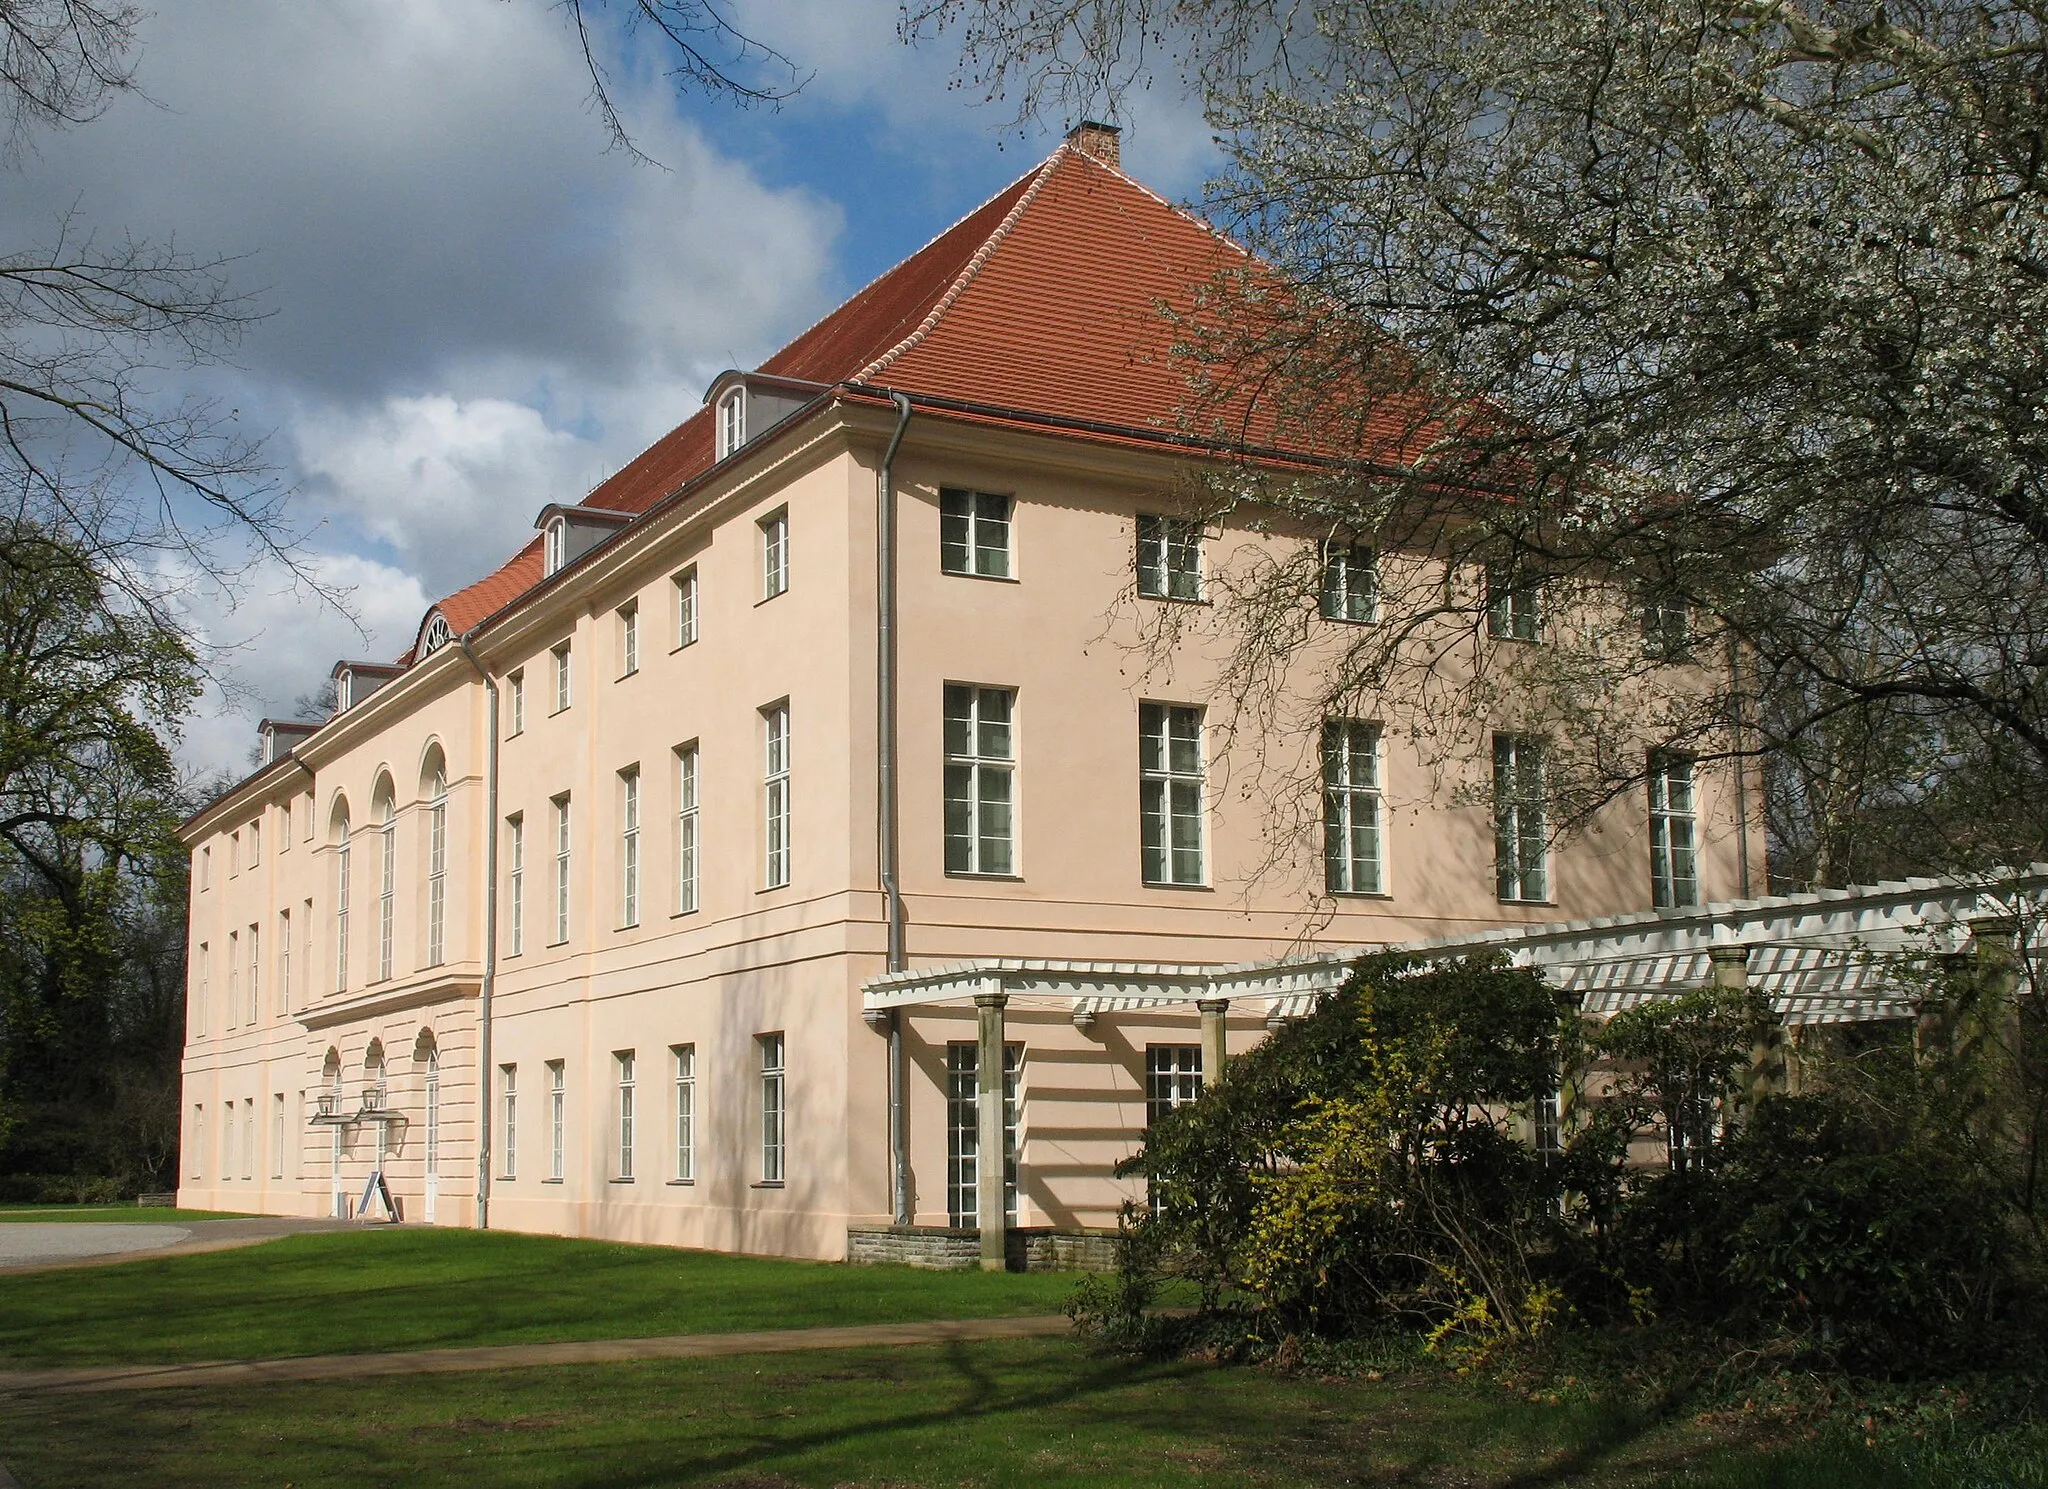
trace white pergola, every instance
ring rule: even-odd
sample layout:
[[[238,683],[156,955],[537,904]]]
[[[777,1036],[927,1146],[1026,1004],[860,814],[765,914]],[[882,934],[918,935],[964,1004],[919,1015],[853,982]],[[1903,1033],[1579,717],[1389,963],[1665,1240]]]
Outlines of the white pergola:
[[[978,1128],[981,1153],[1002,1153],[1004,1012],[1010,1004],[1064,1009],[1082,1029],[1103,1015],[1193,1004],[1200,1014],[1204,1070],[1222,1072],[1225,1019],[1232,1006],[1261,1008],[1269,1025],[1306,1013],[1319,995],[1340,986],[1359,957],[1384,951],[1442,958],[1493,949],[1516,965],[1540,969],[1561,988],[1583,992],[1582,1012],[1600,1019],[1645,1001],[1736,978],[1762,990],[1788,1025],[1806,1026],[1913,1017],[1913,989],[1897,979],[1898,966],[1961,950],[1980,932],[2014,938],[2028,959],[2038,956],[2048,895],[2048,862],[1993,874],[1910,879],[1862,887],[1480,932],[1373,946],[1315,949],[1273,959],[1224,965],[997,958],[922,968],[872,978],[863,987],[864,1014],[885,1028],[917,1008],[974,1006],[978,1015]],[[1004,1255],[1002,1164],[981,1164],[977,1202],[984,1265],[1000,1266]]]

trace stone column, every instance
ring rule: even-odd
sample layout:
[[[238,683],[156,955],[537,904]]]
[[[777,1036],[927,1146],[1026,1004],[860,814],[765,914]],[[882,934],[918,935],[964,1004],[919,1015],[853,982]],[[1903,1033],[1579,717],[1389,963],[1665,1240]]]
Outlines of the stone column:
[[[1770,1031],[1751,1045],[1745,1101],[1752,1106],[1774,1092],[1782,1092],[1787,1085],[1782,1030],[1774,1025]],[[1747,991],[1749,984],[1748,974],[1749,948],[1745,946],[1720,946],[1709,949],[1711,985],[1718,991],[1739,995]]]
[[[2014,1105],[2020,1078],[2018,1060],[2022,1036],[2018,995],[2022,970],[2018,942],[2021,925],[2016,917],[1979,917],[1970,921],[1975,954],[1974,996],[1962,1011],[1956,1038],[1957,1055],[1970,1062],[1963,1067],[1974,1097],[1972,1104],[1981,1113],[1980,1129],[1989,1144],[2013,1150],[2024,1144],[2024,1132]]]
[[[1229,1005],[1228,999],[1212,998],[1198,1000],[1196,1005],[1201,1017],[1200,1040],[1205,1084],[1219,1083],[1224,1078],[1227,1056],[1225,1018]]]
[[[980,1239],[980,1265],[983,1271],[1007,1270],[1006,1207],[1005,1203],[1004,1014],[1008,995],[992,984],[974,997],[978,1022],[977,1102],[978,1130],[977,1171],[977,1204]]]

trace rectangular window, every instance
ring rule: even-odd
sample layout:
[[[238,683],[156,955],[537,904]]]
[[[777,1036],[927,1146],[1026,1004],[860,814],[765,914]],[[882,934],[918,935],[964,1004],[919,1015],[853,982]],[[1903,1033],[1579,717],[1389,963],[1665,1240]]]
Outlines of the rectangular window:
[[[621,676],[634,675],[639,669],[639,620],[637,602],[630,602],[617,611],[619,626],[619,641],[621,660]]]
[[[1662,592],[1652,592],[1645,595],[1642,604],[1643,650],[1646,657],[1663,661],[1680,661],[1689,658],[1691,646],[1689,605],[1682,599]]]
[[[1657,908],[1691,907],[1699,903],[1697,860],[1697,826],[1692,760],[1681,755],[1658,751],[1650,757],[1649,790],[1653,904]]]
[[[1494,737],[1494,799],[1498,898],[1503,901],[1547,901],[1549,894],[1547,875],[1547,817],[1545,799],[1545,747],[1539,739],[1497,733]]]
[[[694,1183],[695,1125],[694,1044],[671,1046],[673,1065],[673,1095],[674,1153],[673,1176],[676,1182]]]
[[[673,576],[675,616],[675,645],[678,650],[697,642],[699,631],[699,592],[697,571],[694,565]]]
[[[237,831],[230,835],[229,874],[231,878],[237,876],[241,867],[241,833]]]
[[[948,488],[941,488],[941,566],[944,573],[994,578],[1012,578],[1011,549],[1011,499],[1005,495]]]
[[[379,922],[379,980],[389,980],[394,974],[395,952],[395,916],[396,860],[395,823],[392,805],[387,800],[380,835],[380,889],[378,906]]]
[[[695,744],[676,749],[677,855],[677,913],[693,913],[699,908],[699,758]]]
[[[640,895],[640,815],[641,811],[640,772],[636,765],[620,772],[621,847],[621,927],[627,928],[638,926]]]
[[[508,699],[509,735],[517,736],[523,733],[525,721],[525,680],[522,668],[508,675]]]
[[[782,1184],[785,1174],[785,1102],[784,1035],[779,1032],[757,1036],[760,1070],[761,1183]]]
[[[345,991],[348,985],[351,878],[351,849],[347,826],[344,821],[336,853],[336,909],[335,914],[336,992]]]
[[[1146,1052],[1147,1127],[1151,1126],[1176,1109],[1197,1100],[1203,1089],[1202,1053],[1199,1046],[1148,1045]]]
[[[437,777],[437,790],[428,807],[427,960],[428,966],[441,966],[445,960],[447,840],[447,807],[445,781]]]
[[[279,946],[278,967],[277,1010],[279,1018],[288,1016],[291,1008],[290,991],[292,944],[292,925],[291,912],[286,910],[279,913],[278,926],[278,942]]]
[[[203,891],[210,889],[211,871],[211,845],[206,845],[199,850],[198,871],[199,888]]]
[[[948,1195],[949,1225],[970,1228],[979,1224],[979,1171],[978,1044],[972,1040],[947,1044],[948,1143]],[[1017,1218],[1017,1153],[1018,1093],[1023,1047],[1020,1043],[1004,1045],[1003,1101],[1004,1105],[1004,1185],[1006,1218],[1013,1225]]]
[[[237,1104],[231,1100],[222,1104],[221,1140],[222,1146],[220,1176],[221,1180],[233,1180],[235,1169],[238,1129]]]
[[[248,928],[248,985],[247,1022],[252,1025],[260,1021],[260,926],[252,923]]]
[[[1486,576],[1487,630],[1492,638],[1534,642],[1539,639],[1540,621],[1540,583],[1505,564],[1488,565]]]
[[[255,1170],[258,1145],[256,1103],[254,1097],[249,1097],[243,1102],[243,1137],[242,1178],[246,1181],[253,1180]]]
[[[722,460],[741,447],[745,440],[745,389],[735,388],[722,398],[718,407],[717,442],[716,457]]]
[[[553,1181],[563,1180],[565,1169],[565,1128],[566,1112],[565,1063],[559,1060],[547,1062],[549,1085],[549,1119],[550,1141],[549,1176]]]
[[[1202,597],[1202,533],[1200,527],[1183,519],[1141,513],[1137,518],[1137,591],[1140,596],[1181,601],[1199,601]]]
[[[227,994],[223,1022],[224,1029],[234,1027],[240,1008],[240,937],[239,932],[230,932],[227,950],[228,978]]]
[[[310,982],[314,961],[314,901],[309,897],[302,902],[302,912],[299,923],[301,928],[303,965],[305,970],[301,974],[302,985]],[[289,998],[289,988],[285,992]]]
[[[572,701],[572,643],[565,641],[551,650],[554,672],[554,712],[558,713],[570,709]]]
[[[190,1146],[188,1168],[189,1176],[194,1179],[202,1178],[205,1135],[204,1110],[203,1104],[194,1104],[192,1111]]]
[[[523,951],[524,824],[522,814],[515,814],[506,820],[508,877],[507,890],[508,956],[520,956]]]
[[[789,538],[787,509],[770,515],[759,522],[762,544],[763,600],[772,599],[788,589]]]
[[[1380,734],[1378,725],[1346,720],[1332,720],[1325,722],[1322,744],[1325,801],[1324,805],[1326,888],[1334,894],[1376,894],[1383,891],[1381,840],[1381,798],[1378,761]]]
[[[635,1100],[635,1053],[629,1050],[614,1053],[617,1090],[615,1116],[616,1150],[615,1178],[621,1181],[630,1181],[634,1178]]]
[[[314,812],[315,800],[313,792],[309,791],[304,798],[304,809],[302,815],[302,840],[309,843],[313,840],[315,827]]]
[[[764,811],[765,887],[784,887],[791,882],[790,718],[787,704],[778,704],[763,711],[764,731]]]
[[[198,947],[196,993],[194,1013],[194,1026],[196,1035],[203,1036],[208,1033],[208,1009],[210,958],[209,943],[201,942]]]
[[[282,1179],[284,1175],[286,1140],[286,1101],[284,1093],[274,1093],[272,1105],[272,1124],[271,1147],[272,1151],[271,1174],[272,1179]]]
[[[554,888],[554,920],[552,944],[565,944],[569,938],[570,916],[571,830],[570,798],[566,794],[552,799],[555,823]]]
[[[260,864],[261,854],[261,821],[251,822],[248,830],[249,852],[248,864],[252,869]]]
[[[292,845],[292,824],[293,808],[290,800],[280,804],[281,825],[277,850],[281,853],[289,851]]]
[[[518,1101],[516,1064],[504,1064],[499,1067],[501,1140],[500,1145],[500,1178],[507,1180],[515,1179],[517,1171]]]
[[[1202,732],[1203,711],[1198,707],[1146,702],[1140,705],[1141,827],[1143,880],[1148,884],[1201,885],[1204,881],[1204,766]]]
[[[1013,791],[1014,757],[1012,727],[1014,695],[1010,690],[947,683],[943,695],[945,834],[946,868],[949,873],[1010,875],[1013,871]]]
[[[1320,612],[1325,619],[1368,625],[1376,621],[1378,592],[1375,554],[1368,545],[1332,541],[1323,545]]]

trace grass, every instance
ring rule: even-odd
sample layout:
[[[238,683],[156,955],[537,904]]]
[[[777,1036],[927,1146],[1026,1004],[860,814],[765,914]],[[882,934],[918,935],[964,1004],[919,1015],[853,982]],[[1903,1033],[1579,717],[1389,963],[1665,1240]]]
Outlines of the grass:
[[[239,1213],[160,1207],[145,1208],[129,1204],[93,1206],[0,1205],[0,1222],[37,1222],[166,1223],[249,1218]]]
[[[8,1404],[6,1463],[29,1489],[45,1486],[270,1484],[584,1486],[721,1485],[736,1489],[850,1485],[1105,1486],[1401,1484],[1427,1486],[1702,1486],[1751,1489],[1906,1484],[1859,1444],[1829,1451],[1826,1477],[1741,1431],[1666,1420],[1601,1402],[1534,1403],[1445,1376],[1326,1380],[1190,1362],[1138,1364],[1091,1354],[1067,1339],[944,1346],[153,1393],[33,1398]]]
[[[129,1261],[94,1269],[0,1275],[0,1365],[21,1366],[230,1359],[1058,1312],[1074,1281],[1058,1274],[932,1273],[894,1267],[851,1267],[491,1232],[422,1229],[304,1234],[239,1250]]]

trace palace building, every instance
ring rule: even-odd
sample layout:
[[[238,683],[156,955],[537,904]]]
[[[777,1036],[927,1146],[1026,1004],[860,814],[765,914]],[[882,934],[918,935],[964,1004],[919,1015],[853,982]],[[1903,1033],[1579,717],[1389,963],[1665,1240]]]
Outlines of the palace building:
[[[1328,952],[1726,900],[1761,882],[1762,840],[1738,779],[1673,759],[1644,796],[1610,804],[1594,831],[1551,843],[1543,815],[1541,739],[1494,735],[1492,794],[1444,790],[1383,719],[1332,719],[1300,738],[1257,740],[1227,729],[1213,645],[1146,646],[1173,607],[1196,607],[1231,545],[1297,542],[1271,532],[1195,531],[1171,516],[1175,481],[1213,451],[1189,434],[1165,316],[1243,252],[1120,171],[1114,130],[1085,125],[1048,159],[754,369],[721,374],[691,416],[579,503],[542,508],[533,540],[497,570],[433,606],[404,657],[335,665],[336,711],[318,725],[264,722],[261,767],[185,824],[192,863],[181,1205],[287,1214],[348,1213],[805,1257],[1069,1258],[1137,1192],[1112,1174],[1155,1114],[1189,1098],[1341,968]],[[1307,757],[1307,827],[1290,859],[1246,763],[1264,749]],[[1348,549],[1329,563],[1323,626],[1373,624],[1372,555]],[[1498,645],[1541,644],[1511,615]]]

